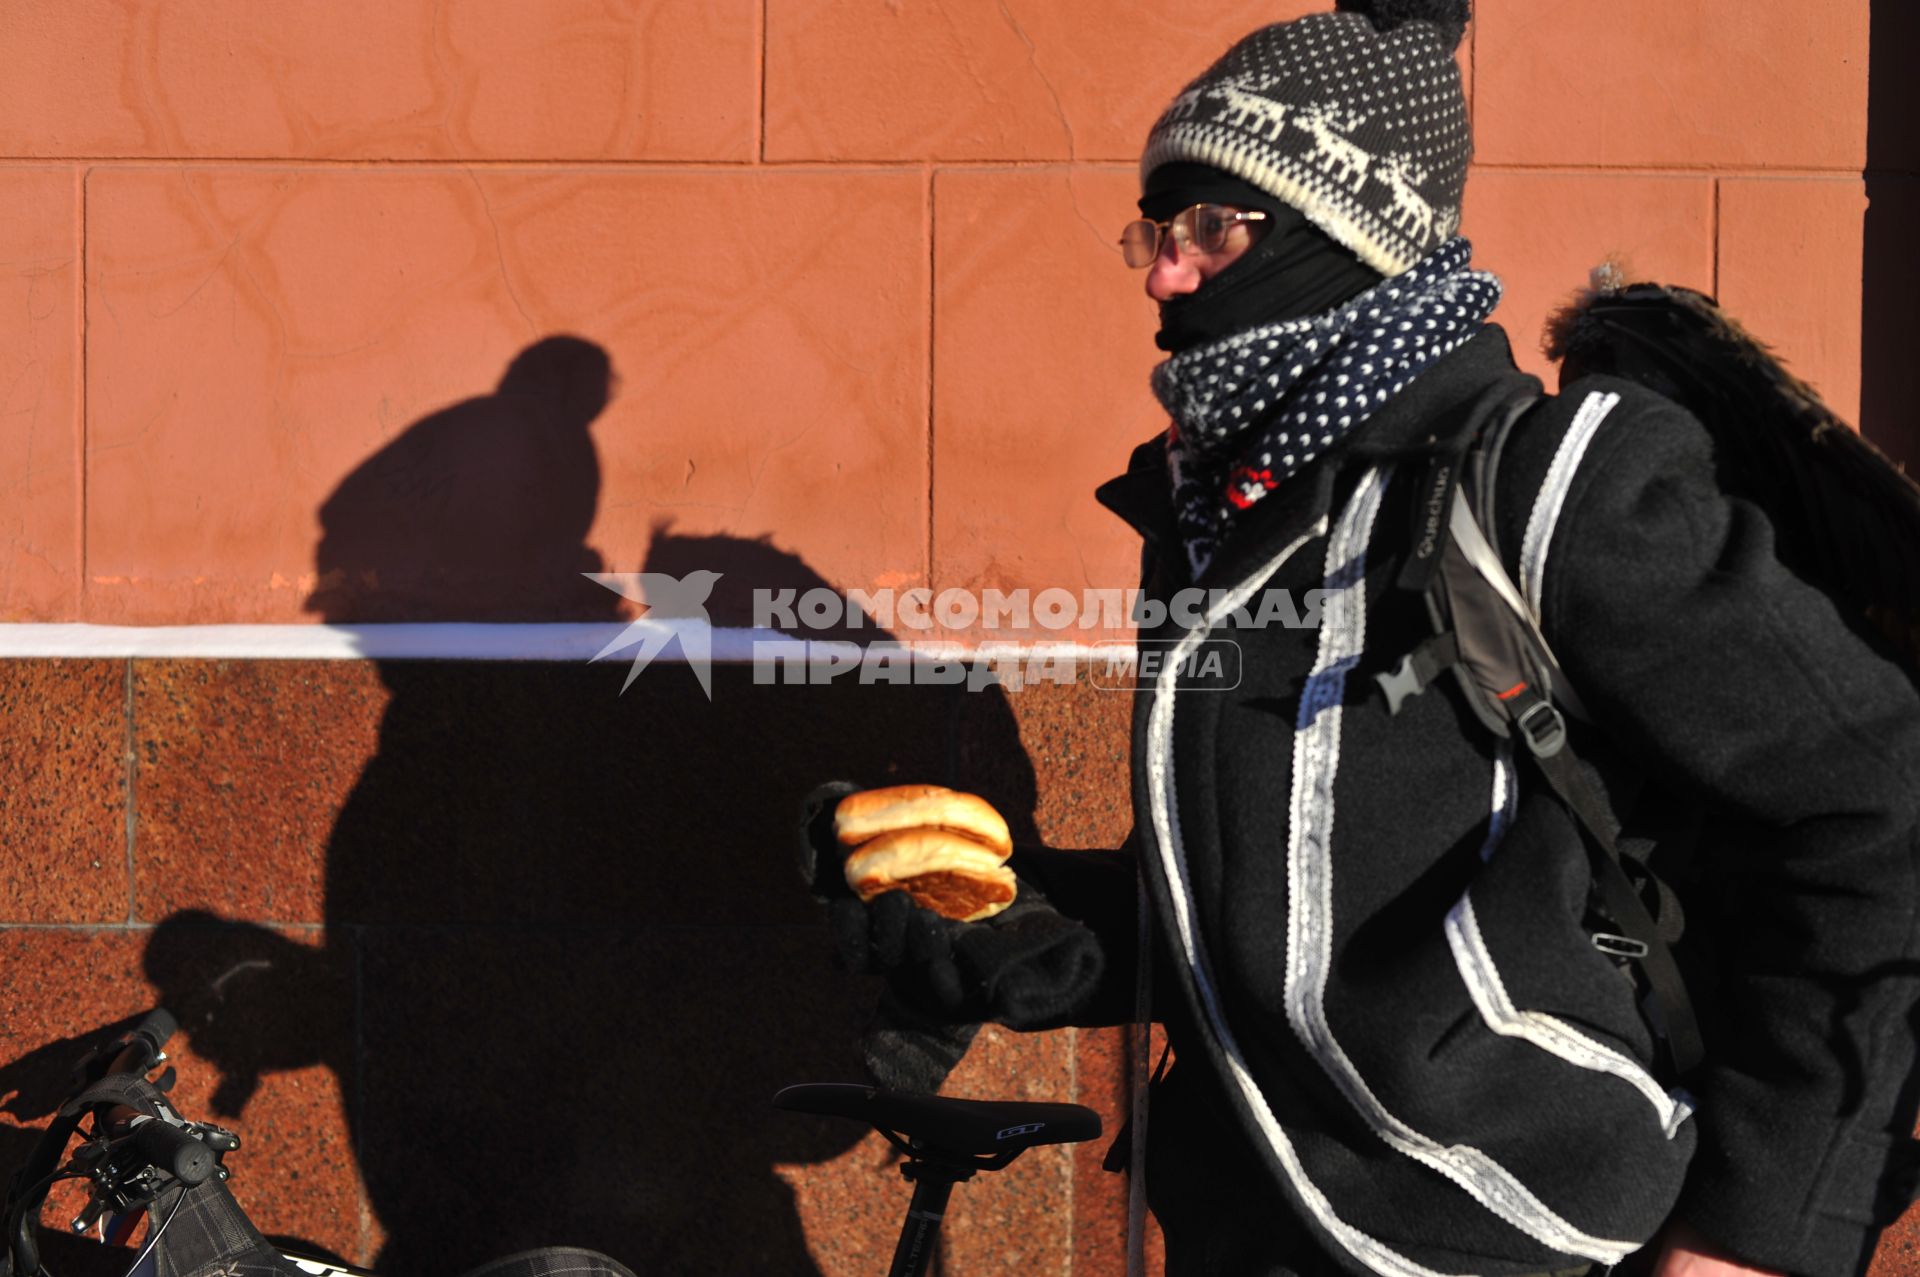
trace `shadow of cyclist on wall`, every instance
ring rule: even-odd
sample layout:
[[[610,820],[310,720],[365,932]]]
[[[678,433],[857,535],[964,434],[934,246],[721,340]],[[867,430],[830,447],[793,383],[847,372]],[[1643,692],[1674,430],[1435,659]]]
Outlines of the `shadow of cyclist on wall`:
[[[555,335],[533,344],[513,359],[494,392],[455,404],[418,421],[346,476],[320,509],[322,537],[316,556],[317,584],[307,609],[333,622],[613,620],[619,600],[580,576],[601,568],[600,556],[585,544],[597,506],[601,469],[589,429],[618,387],[606,350],[581,338]]]
[[[820,1163],[848,1150],[860,1133],[846,1124],[772,1112],[770,1096],[788,1082],[859,1078],[855,1041],[873,989],[835,969],[823,929],[795,871],[790,812],[821,778],[947,780],[956,691],[949,687],[755,686],[748,666],[716,666],[710,702],[686,664],[650,665],[623,695],[624,659],[598,664],[381,661],[388,696],[377,747],[333,825],[327,852],[324,946],[317,950],[203,914],[176,914],[153,933],[145,963],[202,1054],[224,1069],[223,1102],[238,1108],[261,1073],[324,1060],[339,1077],[363,1181],[386,1239],[378,1267],[395,1274],[456,1272],[503,1253],[550,1243],[594,1247],[645,1273],[816,1272],[782,1166]],[[598,346],[556,338],[518,358],[498,392],[427,417],[352,473],[325,504],[315,605],[327,620],[605,620],[620,599],[577,575],[601,565],[585,542],[599,487],[587,426],[605,401],[611,370]],[[724,571],[713,619],[726,625],[745,584],[824,589],[818,574],[765,541],[680,537],[658,529],[644,569],[682,576],[698,567]],[[1001,702],[1006,751],[1019,742]]]

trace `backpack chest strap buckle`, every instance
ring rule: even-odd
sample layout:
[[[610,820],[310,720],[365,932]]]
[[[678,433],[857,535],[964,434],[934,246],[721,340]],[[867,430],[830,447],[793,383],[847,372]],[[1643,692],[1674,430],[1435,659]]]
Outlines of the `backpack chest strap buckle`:
[[[1459,652],[1457,636],[1450,631],[1431,636],[1405,655],[1391,672],[1375,674],[1375,679],[1387,697],[1390,715],[1397,715],[1406,699],[1422,692],[1443,673],[1458,662]]]

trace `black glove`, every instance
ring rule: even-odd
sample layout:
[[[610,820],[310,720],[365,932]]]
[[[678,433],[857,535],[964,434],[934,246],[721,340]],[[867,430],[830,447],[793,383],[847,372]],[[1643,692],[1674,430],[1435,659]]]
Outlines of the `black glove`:
[[[844,965],[852,971],[886,975],[894,1001],[914,1012],[921,1024],[960,1025],[993,1020],[1021,1030],[1059,1025],[1094,992],[1105,969],[1098,938],[1084,924],[1060,914],[1036,887],[1020,881],[1016,899],[1006,910],[980,923],[957,922],[915,905],[904,891],[887,892],[864,904],[844,883],[843,854],[832,833],[832,810],[840,799],[860,787],[842,781],[817,787],[802,803],[802,870],[817,898],[827,902],[831,928]]]
[[[861,1050],[867,1073],[874,1082],[889,1090],[929,1094],[937,1091],[951,1071],[964,1056],[981,1027],[979,1023],[947,1024],[929,1021],[889,991],[883,995],[876,1010],[875,1022],[862,1037]]]
[[[834,833],[834,816],[839,800],[869,787],[855,782],[841,780],[822,783],[807,793],[800,803],[796,847],[797,867],[813,898],[823,904],[853,896],[845,881],[843,869],[844,853]]]
[[[892,891],[865,905],[844,881],[844,851],[834,834],[834,812],[840,799],[867,786],[839,780],[818,786],[802,799],[796,850],[800,875],[815,899],[827,906],[830,930],[843,967],[855,972],[884,974],[904,984],[930,980],[950,985],[957,979],[946,934],[949,920],[914,906],[904,893]],[[887,1089],[917,1093],[934,1093],[966,1052],[981,1025],[935,1020],[913,1007],[927,999],[901,997],[890,987],[876,1008],[875,1021],[862,1036],[862,1057],[870,1078]]]
[[[1104,976],[1105,956],[1096,935],[1083,923],[1060,913],[1034,885],[1021,880],[1015,901],[1006,910],[981,923],[956,923],[949,937],[966,1005],[984,1010],[984,1017],[1016,1029],[1028,1030],[1062,1026],[1091,998]]]

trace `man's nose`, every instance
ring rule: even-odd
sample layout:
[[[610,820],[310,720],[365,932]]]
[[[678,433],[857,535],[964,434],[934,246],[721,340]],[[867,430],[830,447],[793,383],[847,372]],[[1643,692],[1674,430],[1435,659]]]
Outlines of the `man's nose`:
[[[1168,233],[1163,239],[1157,256],[1149,268],[1146,281],[1146,291],[1151,299],[1160,302],[1197,291],[1203,281],[1194,257],[1183,252],[1173,235]]]

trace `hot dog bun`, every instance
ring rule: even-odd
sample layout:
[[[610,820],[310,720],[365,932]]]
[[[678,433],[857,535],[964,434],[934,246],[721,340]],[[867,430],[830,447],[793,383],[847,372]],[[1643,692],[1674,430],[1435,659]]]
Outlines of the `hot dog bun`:
[[[1012,844],[1007,823],[989,803],[974,795],[932,785],[902,785],[853,793],[840,801],[835,812],[835,834],[842,846],[859,846],[886,833],[911,829],[942,829],[958,833],[998,852],[1002,859],[1011,854]]]
[[[965,836],[935,827],[891,831],[866,841],[845,862],[846,881],[864,902],[890,890],[905,890],[915,903],[951,919],[970,922],[992,917],[1012,903],[1017,890],[1015,874],[1003,864],[1006,855]]]

